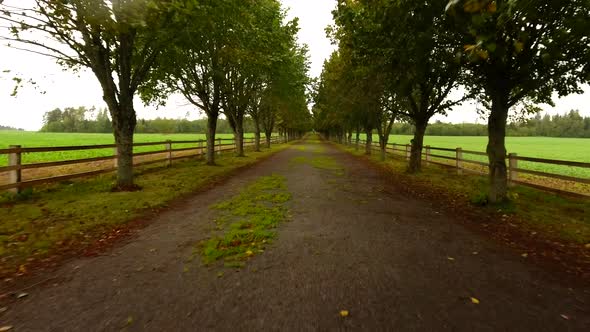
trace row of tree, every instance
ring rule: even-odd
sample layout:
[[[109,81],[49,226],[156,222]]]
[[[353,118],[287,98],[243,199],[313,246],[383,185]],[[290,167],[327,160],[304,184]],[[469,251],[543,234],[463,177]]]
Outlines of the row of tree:
[[[43,126],[40,131],[45,132],[80,133],[113,133],[112,124],[107,109],[100,109],[79,107],[77,108],[66,108],[62,110],[58,108],[45,113],[43,119]],[[162,133],[166,134],[183,133],[191,133],[206,134],[207,130],[207,119],[190,120],[186,119],[171,119],[159,117],[155,119],[138,119],[136,124],[135,133]],[[216,125],[216,133],[231,134],[233,130],[229,122],[225,119],[219,118]],[[255,125],[253,121],[250,117],[246,117],[244,121],[244,131],[252,134],[255,130]]]
[[[0,5],[0,25],[7,28],[0,38],[19,48],[55,58],[59,64],[71,70],[90,69],[100,83],[104,100],[108,109],[118,150],[117,187],[121,190],[134,190],[132,157],[133,137],[137,124],[134,100],[138,94],[144,101],[164,104],[170,94],[179,93],[207,116],[208,164],[215,163],[213,145],[218,117],[222,112],[231,125],[237,144],[238,155],[243,155],[244,118],[248,115],[255,123],[256,142],[259,149],[261,130],[269,137],[276,127],[280,133],[292,136],[310,130],[311,119],[307,106],[306,86],[308,82],[307,49],[296,44],[297,20],[287,22],[279,0],[71,0],[67,1],[37,0],[30,7],[8,1]]]
[[[315,89],[314,119],[316,129],[329,136],[351,140],[353,132],[365,132],[369,138],[375,129],[378,134],[383,156],[394,121],[404,120],[412,124],[414,137],[408,169],[411,173],[420,171],[423,140],[430,119],[437,114],[444,114],[467,99],[474,99],[484,106],[484,114],[488,119],[488,153],[490,180],[489,202],[499,202],[507,199],[507,175],[505,139],[509,109],[532,111],[535,103],[552,103],[553,92],[561,96],[581,92],[580,84],[590,80],[590,21],[589,0],[564,0],[556,1],[534,0],[468,0],[432,1],[410,0],[338,0],[337,8],[333,13],[336,24],[328,31],[339,47],[325,64],[321,78]],[[458,97],[453,92],[462,86],[466,93]]]
[[[0,130],[10,131],[14,131],[19,130],[17,131],[22,131],[25,129],[17,128],[9,126],[0,125]]]
[[[584,117],[576,110],[572,110],[564,115],[542,115],[538,112],[533,118],[524,118],[509,123],[507,127],[507,136],[542,136],[551,137],[590,138],[590,117]],[[107,109],[100,109],[79,107],[75,108],[55,109],[44,114],[42,132],[101,133],[112,133],[112,126]],[[134,133],[162,133],[166,134],[183,133],[190,133],[207,134],[207,119],[190,120],[186,119],[159,118],[153,119],[138,119]],[[487,125],[472,123],[463,123],[457,124],[445,123],[438,120],[428,125],[425,134],[429,136],[487,136]],[[413,135],[414,129],[412,123],[400,120],[392,125],[391,135]],[[234,132],[230,124],[226,119],[217,118],[216,133],[230,134]],[[246,116],[244,120],[244,132],[253,133],[257,129],[252,117]],[[0,126],[0,130],[17,130],[16,128]]]

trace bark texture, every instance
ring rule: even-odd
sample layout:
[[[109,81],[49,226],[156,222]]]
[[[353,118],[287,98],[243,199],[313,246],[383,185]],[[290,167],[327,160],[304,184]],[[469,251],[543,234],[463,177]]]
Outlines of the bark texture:
[[[421,171],[421,157],[423,146],[423,142],[426,129],[428,121],[420,120],[422,121],[416,121],[415,125],[415,129],[414,136],[412,140],[411,149],[410,160],[408,168],[408,173],[416,173]]]
[[[490,203],[499,203],[507,199],[507,174],[506,157],[507,153],[505,145],[506,124],[508,113],[508,98],[506,94],[500,92],[492,94],[492,110],[488,120],[488,139],[487,151],[489,162],[490,190],[488,196]]]

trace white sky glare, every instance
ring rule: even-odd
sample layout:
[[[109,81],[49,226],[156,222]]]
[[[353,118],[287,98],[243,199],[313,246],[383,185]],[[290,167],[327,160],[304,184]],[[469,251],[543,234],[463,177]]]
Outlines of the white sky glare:
[[[77,74],[70,71],[65,71],[50,58],[9,48],[0,44],[0,124],[31,130],[41,129],[44,112],[57,108],[84,106],[101,108],[105,107],[100,86],[94,76],[88,70]],[[334,51],[335,47],[326,36],[325,28],[333,23],[331,11],[335,8],[336,0],[282,0],[284,7],[289,8],[288,19],[299,17],[299,42],[309,45],[311,66],[310,74],[316,77],[320,75],[324,60]],[[200,118],[201,114],[192,106],[188,106],[182,97],[172,96],[165,107],[158,109],[150,106],[146,107],[137,99],[136,108],[139,118],[153,118],[157,117],[180,118],[188,114],[191,119]],[[585,94],[569,96],[555,101],[555,108],[546,105],[542,106],[549,114],[564,113],[572,109],[579,109],[583,115],[590,116],[590,109],[587,105],[590,100],[590,88],[585,87]],[[467,104],[450,112],[448,117],[437,116],[434,120],[458,123],[479,121],[473,104]],[[38,83],[38,90],[27,84],[15,97],[10,97],[14,84],[11,79],[15,72],[24,79],[32,79]],[[24,6],[32,2],[29,0],[5,0],[5,3]],[[12,73],[1,73],[8,68]]]

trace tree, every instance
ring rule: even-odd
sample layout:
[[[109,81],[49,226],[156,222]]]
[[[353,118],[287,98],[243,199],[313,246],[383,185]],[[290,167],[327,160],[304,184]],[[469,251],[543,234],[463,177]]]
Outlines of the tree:
[[[133,181],[133,134],[136,124],[136,116],[133,99],[137,91],[145,82],[161,51],[170,41],[169,26],[168,1],[142,0],[71,0],[67,1],[35,0],[35,5],[28,9],[6,4],[0,5],[0,21],[8,26],[7,34],[1,35],[0,39],[10,42],[11,46],[54,58],[61,65],[74,71],[86,68],[91,70],[101,85],[104,100],[107,105],[111,116],[118,155],[117,190],[132,190],[136,188]]]
[[[142,96],[147,100],[159,99],[163,103],[171,92],[179,92],[192,104],[204,112],[207,117],[207,148],[206,159],[208,165],[215,165],[215,140],[218,119],[221,111],[222,101],[222,89],[225,77],[224,69],[222,65],[227,57],[232,57],[232,51],[238,42],[233,31],[240,29],[242,24],[240,12],[241,6],[237,5],[235,0],[200,1],[196,0],[177,0],[176,4],[175,19],[184,27],[177,32],[176,42],[168,47],[160,59],[157,71],[152,71],[153,83],[142,90]]]
[[[507,176],[505,139],[508,114],[509,109],[527,102],[552,104],[551,96],[555,92],[561,96],[581,92],[580,83],[589,80],[590,39],[588,34],[590,30],[590,2],[586,0],[566,0],[552,1],[538,0],[520,1],[498,0],[451,0],[447,6],[448,15],[456,21],[455,30],[461,33],[455,42],[456,47],[464,47],[462,57],[469,80],[468,86],[473,92],[478,94],[478,98],[490,111],[488,119],[488,140],[487,152],[489,161],[490,183],[489,201],[493,203],[501,202],[507,200]]]
[[[444,4],[437,1],[426,2],[417,0],[391,1],[356,1],[340,0],[334,13],[337,29],[334,34],[340,42],[340,47],[345,46],[353,52],[353,56],[366,63],[374,64],[386,75],[384,84],[390,96],[403,99],[402,104],[407,106],[397,110],[408,117],[414,126],[414,137],[412,141],[412,149],[408,172],[418,172],[421,168],[421,156],[425,132],[430,118],[436,114],[444,114],[449,109],[465,100],[468,96],[451,101],[448,94],[461,83],[461,67],[455,55],[459,48],[452,43],[456,33],[449,28],[448,19],[440,12],[444,10]]]

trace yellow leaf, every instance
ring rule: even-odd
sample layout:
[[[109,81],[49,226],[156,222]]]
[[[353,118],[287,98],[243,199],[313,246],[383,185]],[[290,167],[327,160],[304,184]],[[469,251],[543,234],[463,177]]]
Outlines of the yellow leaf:
[[[346,317],[349,316],[349,311],[347,310],[341,310],[340,312],[340,316],[342,317]]]
[[[252,256],[253,254],[254,253],[250,250],[246,251],[246,253],[247,256]]]
[[[481,302],[476,298],[472,297],[470,298],[472,303],[474,304],[478,304]]]
[[[454,261],[455,259],[452,257],[448,257],[446,258],[450,261]]]
[[[478,45],[473,45],[467,44],[469,45],[464,45],[464,51],[469,52],[474,51],[477,46]]]
[[[479,57],[485,60],[488,59],[489,56],[487,51],[486,50],[478,49],[476,52]]]
[[[482,0],[467,0],[464,6],[464,11],[468,13],[473,13],[478,12],[482,9],[484,5]]]
[[[491,13],[495,13],[497,10],[497,6],[495,1],[493,1],[488,4],[487,11]]]

